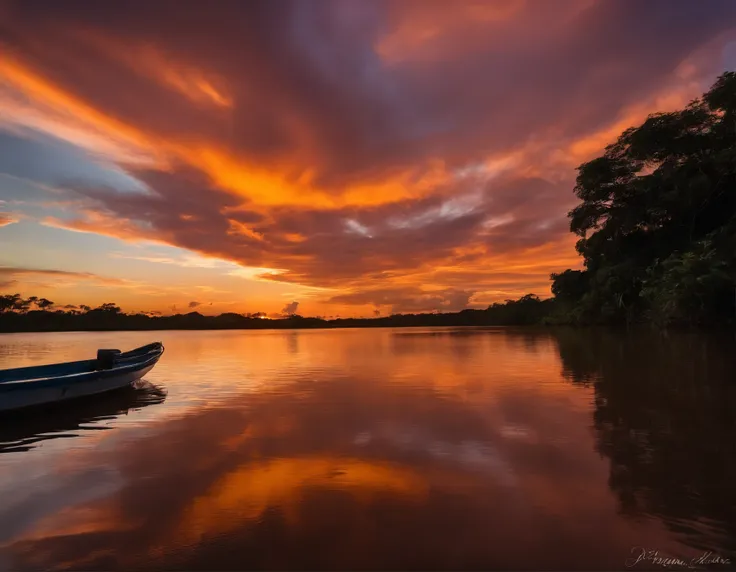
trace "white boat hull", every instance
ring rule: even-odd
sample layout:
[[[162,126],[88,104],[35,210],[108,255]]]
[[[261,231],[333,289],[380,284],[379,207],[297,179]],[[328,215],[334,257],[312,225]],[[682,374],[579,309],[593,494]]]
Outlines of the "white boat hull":
[[[31,387],[4,392],[0,401],[0,412],[53,403],[94,395],[126,387],[143,377],[154,367],[155,362],[148,366],[135,371],[124,372],[88,381],[71,381],[67,384],[56,385],[49,387]]]

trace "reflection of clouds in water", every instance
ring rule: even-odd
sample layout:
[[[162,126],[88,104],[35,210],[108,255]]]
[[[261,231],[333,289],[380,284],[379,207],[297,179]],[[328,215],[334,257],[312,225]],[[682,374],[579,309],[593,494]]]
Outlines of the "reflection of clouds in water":
[[[168,384],[171,395],[156,411],[158,423],[143,433],[120,430],[100,439],[55,440],[75,444],[88,453],[49,457],[49,443],[11,463],[14,475],[4,475],[0,458],[0,544],[14,560],[0,563],[0,570],[77,569],[411,569],[443,567],[501,569],[616,569],[636,543],[670,549],[656,525],[622,520],[608,486],[609,464],[597,456],[589,429],[592,390],[559,380],[559,360],[549,358],[519,368],[518,354],[507,350],[504,334],[491,339],[466,362],[448,363],[446,349],[430,339],[418,359],[392,355],[385,332],[299,332],[299,355],[291,355],[283,334],[215,332],[185,343],[190,333],[171,333],[170,358],[150,379]],[[125,487],[111,490],[119,474],[93,473],[77,482],[80,489],[89,489],[90,501],[68,489],[66,473],[86,474],[86,467],[117,467]],[[21,500],[35,500],[35,526],[12,521],[10,496],[15,510]],[[616,405],[618,383],[605,394]],[[618,465],[628,466],[637,459],[618,459]],[[540,343],[537,355],[546,356],[547,345]],[[476,383],[483,391],[467,392]]]
[[[428,432],[416,427],[397,427],[386,424],[379,424],[375,432],[365,431],[357,434],[353,441],[357,446],[365,446],[376,440],[387,442],[398,448],[428,455],[436,459],[461,465],[471,469],[492,473],[503,486],[515,486],[517,482],[515,471],[494,446],[475,440],[462,440],[458,443],[437,439]]]
[[[53,483],[42,477],[29,481],[23,486],[16,483],[0,489],[0,497],[4,500],[0,506],[0,545],[21,534],[27,529],[35,524],[43,517],[62,512],[66,508],[87,503],[107,497],[123,488],[124,480],[118,471],[110,468],[93,468],[80,473],[72,473],[66,476],[58,475]]]
[[[538,442],[538,437],[537,433],[528,427],[512,424],[507,424],[501,427],[500,432],[503,437],[509,439],[531,442]]]

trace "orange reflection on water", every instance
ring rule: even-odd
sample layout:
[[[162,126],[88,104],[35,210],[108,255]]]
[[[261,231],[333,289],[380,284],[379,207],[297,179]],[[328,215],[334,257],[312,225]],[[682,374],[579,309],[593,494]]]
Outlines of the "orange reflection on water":
[[[285,522],[290,526],[299,526],[299,510],[306,490],[322,488],[345,490],[358,502],[367,500],[379,493],[392,493],[405,499],[415,497],[420,499],[426,495],[427,484],[421,475],[401,467],[369,463],[358,459],[298,458],[293,459],[280,459],[243,466],[224,476],[203,496],[194,499],[191,505],[181,516],[178,527],[174,530],[172,539],[187,544],[196,544],[209,535],[218,535],[243,526],[243,521],[257,519],[272,507],[279,507],[283,513]]]
[[[108,420],[113,429],[100,439],[68,439],[55,457],[40,446],[0,459],[9,476],[0,481],[0,493],[13,501],[0,508],[0,546],[16,569],[183,569],[496,568],[621,568],[633,545],[649,544],[667,552],[685,549],[657,520],[630,520],[622,515],[609,460],[597,451],[620,444],[595,441],[611,432],[594,430],[601,405],[593,398],[606,387],[572,383],[561,374],[582,369],[589,362],[569,344],[577,339],[508,330],[356,330],[309,332],[162,332],[168,351],[148,380],[168,388],[166,401],[128,413],[148,420],[132,427]],[[94,342],[137,345],[151,333],[97,334]],[[92,338],[79,335],[58,341],[38,339],[72,353]]]

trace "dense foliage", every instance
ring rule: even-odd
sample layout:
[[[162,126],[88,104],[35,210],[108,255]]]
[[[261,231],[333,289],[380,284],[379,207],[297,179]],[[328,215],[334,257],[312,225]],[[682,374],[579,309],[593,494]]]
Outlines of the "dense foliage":
[[[582,202],[569,213],[571,231],[581,237],[576,246],[584,261],[584,270],[552,274],[552,290],[559,304],[549,321],[568,323],[598,323],[650,321],[660,325],[713,325],[733,322],[736,315],[736,73],[730,72],[721,76],[707,93],[679,111],[651,115],[641,126],[624,131],[616,143],[607,147],[603,155],[580,166],[574,193]]]

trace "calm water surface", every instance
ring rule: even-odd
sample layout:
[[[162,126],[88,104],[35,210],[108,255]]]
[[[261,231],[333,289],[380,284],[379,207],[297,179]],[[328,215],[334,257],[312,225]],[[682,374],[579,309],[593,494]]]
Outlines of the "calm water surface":
[[[71,333],[0,335],[0,368],[88,358],[100,347],[127,349],[161,339],[167,352],[139,390],[114,394],[61,411],[21,418],[0,419],[0,570],[459,569],[627,569],[645,548],[688,563],[708,552],[711,569],[733,569],[736,552],[736,341],[691,335],[662,336],[580,332],[539,332],[498,329],[382,329],[378,330]],[[643,559],[634,569],[665,569],[661,563]]]

